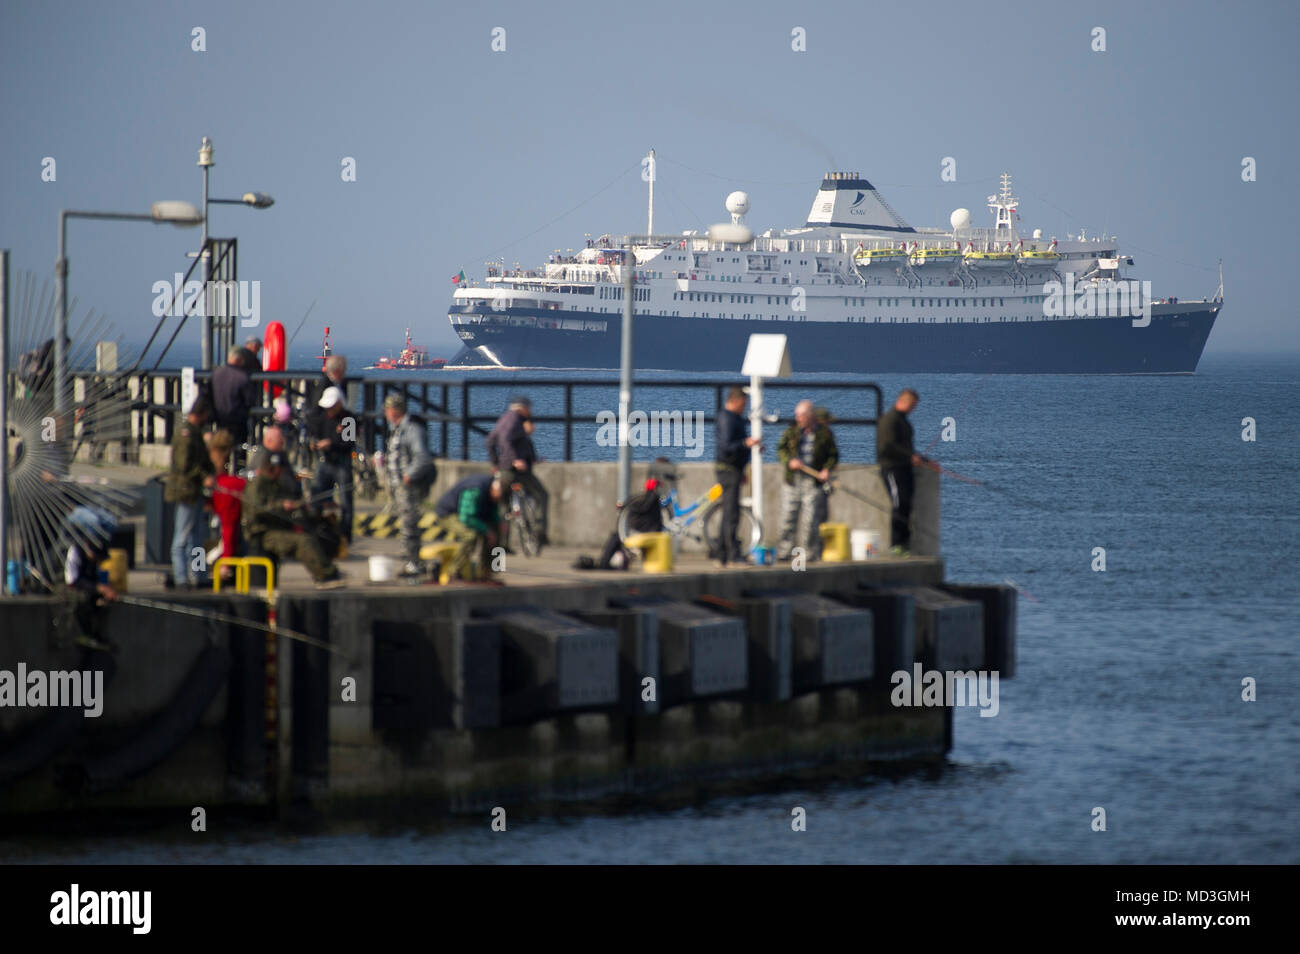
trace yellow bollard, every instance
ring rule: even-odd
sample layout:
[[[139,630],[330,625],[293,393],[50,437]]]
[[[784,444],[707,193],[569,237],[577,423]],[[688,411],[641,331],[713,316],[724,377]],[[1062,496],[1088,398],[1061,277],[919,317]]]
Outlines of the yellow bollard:
[[[851,555],[849,540],[849,529],[847,524],[826,522],[819,526],[819,532],[822,542],[822,562],[844,562],[849,560]]]
[[[640,550],[643,558],[643,571],[647,573],[667,573],[673,570],[673,552],[671,535],[666,532],[636,534],[629,537],[623,542],[627,548]]]
[[[101,567],[108,571],[108,584],[120,594],[126,594],[128,590],[128,563],[126,551],[122,549],[115,548],[108,550],[108,557],[101,563]]]

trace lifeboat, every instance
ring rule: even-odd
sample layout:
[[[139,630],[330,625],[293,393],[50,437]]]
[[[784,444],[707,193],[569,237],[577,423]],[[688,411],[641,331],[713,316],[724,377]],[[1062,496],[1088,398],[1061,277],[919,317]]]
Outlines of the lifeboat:
[[[918,248],[911,254],[911,262],[914,266],[939,265],[952,265],[961,259],[961,251],[957,248]]]
[[[899,264],[907,258],[907,252],[905,248],[888,247],[890,248],[858,249],[855,254],[854,259],[858,265],[883,264]]]

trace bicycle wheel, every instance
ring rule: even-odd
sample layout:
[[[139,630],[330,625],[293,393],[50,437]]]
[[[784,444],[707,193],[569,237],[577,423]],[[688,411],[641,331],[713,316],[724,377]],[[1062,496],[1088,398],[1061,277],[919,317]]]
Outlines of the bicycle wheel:
[[[523,553],[527,556],[536,556],[540,551],[540,510],[536,501],[526,494],[518,494],[518,508],[513,521],[516,531],[516,539]]]
[[[743,505],[739,511],[736,535],[739,543],[739,552],[743,555],[748,555],[753,546],[754,531],[757,527],[759,540],[762,535],[762,526],[749,507]],[[711,558],[718,559],[723,551],[721,544],[722,516],[722,506],[712,506],[703,519],[704,537]]]

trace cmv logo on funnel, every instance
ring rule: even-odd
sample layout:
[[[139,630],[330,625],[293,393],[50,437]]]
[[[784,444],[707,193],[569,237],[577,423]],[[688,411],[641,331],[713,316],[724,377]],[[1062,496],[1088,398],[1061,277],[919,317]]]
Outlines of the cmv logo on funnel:
[[[151,310],[155,317],[181,317],[187,315],[198,317],[240,317],[242,327],[254,327],[260,325],[260,281],[211,280],[206,283],[195,280],[184,282],[182,273],[176,272],[172,283],[160,280],[153,284],[152,291],[155,296]]]

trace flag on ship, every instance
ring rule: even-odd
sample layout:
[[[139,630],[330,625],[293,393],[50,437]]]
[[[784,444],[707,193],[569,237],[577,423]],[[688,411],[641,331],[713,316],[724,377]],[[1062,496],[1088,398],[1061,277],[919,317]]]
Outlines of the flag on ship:
[[[466,281],[466,277],[463,269],[458,272],[457,276],[453,276],[452,281],[453,284],[458,284],[462,283]]]

